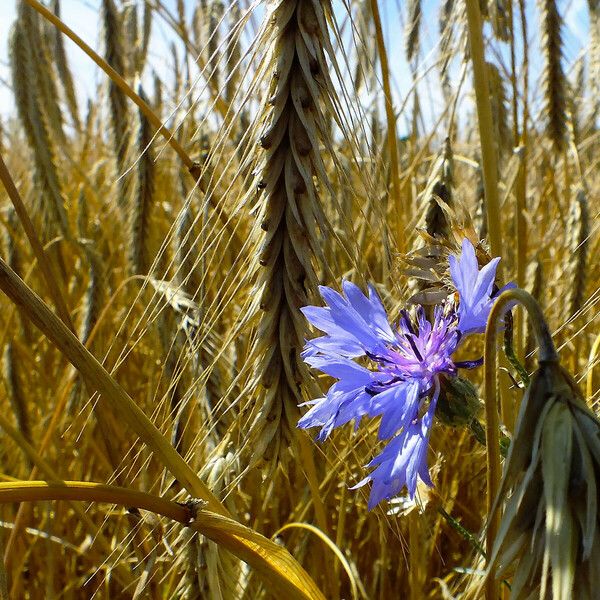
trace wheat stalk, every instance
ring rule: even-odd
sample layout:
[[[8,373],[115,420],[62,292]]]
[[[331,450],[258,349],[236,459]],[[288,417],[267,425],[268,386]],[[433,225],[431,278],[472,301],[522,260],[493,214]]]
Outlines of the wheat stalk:
[[[566,314],[572,319],[582,307],[585,296],[585,288],[587,269],[588,248],[590,228],[588,203],[587,194],[583,188],[579,188],[576,192],[571,204],[567,232],[568,232],[567,245],[569,253],[567,264],[571,280],[566,298]]]
[[[108,84],[109,111],[111,123],[111,129],[118,172],[121,176],[126,169],[126,164],[129,142],[129,127],[127,99],[111,78]],[[102,0],[101,8],[102,13],[104,48],[106,62],[118,73],[125,74],[126,55],[124,51],[121,24],[120,19],[113,0]],[[122,183],[120,198],[121,207],[125,208],[127,203]]]
[[[419,39],[421,16],[421,0],[409,0],[407,8],[407,13],[405,41],[405,51],[408,62],[413,61],[419,52]]]

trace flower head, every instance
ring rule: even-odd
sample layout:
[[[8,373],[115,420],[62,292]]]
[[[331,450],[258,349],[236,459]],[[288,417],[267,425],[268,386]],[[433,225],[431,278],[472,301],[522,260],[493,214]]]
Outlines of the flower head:
[[[368,297],[354,284],[343,281],[344,296],[326,287],[319,288],[328,307],[305,307],[303,311],[308,320],[327,334],[307,343],[303,356],[309,365],[336,379],[325,396],[307,403],[312,407],[297,423],[300,428],[319,427],[318,441],[326,439],[333,429],[354,420],[357,428],[363,416],[380,417],[379,439],[393,438],[380,455],[368,465],[377,467],[364,482],[373,481],[370,506],[397,494],[405,484],[413,497],[418,477],[431,486],[426,460],[428,440],[439,389],[438,375],[455,376],[457,368],[451,357],[461,339],[455,312],[445,313],[442,305],[435,308],[433,322],[427,320],[424,309],[419,306],[413,316],[403,310],[397,328],[391,328],[381,301],[374,289],[370,288]],[[430,402],[424,417],[419,416],[428,398]],[[353,360],[363,356],[364,366]]]
[[[363,417],[380,417],[379,438],[390,442],[369,464],[374,469],[359,485],[372,481],[369,508],[397,494],[405,485],[412,499],[415,495],[418,477],[428,485],[432,485],[427,464],[428,440],[442,384],[441,377],[455,379],[459,368],[469,368],[480,365],[479,360],[461,364],[453,359],[453,355],[465,335],[483,330],[492,304],[492,291],[497,259],[479,271],[473,246],[465,239],[460,260],[450,257],[451,273],[460,297],[458,312],[451,303],[436,305],[431,321],[427,318],[424,307],[419,306],[411,313],[402,310],[397,326],[390,325],[385,309],[375,289],[370,285],[367,296],[354,283],[343,281],[341,294],[327,287],[319,287],[326,307],[309,306],[301,309],[309,322],[326,334],[307,342],[302,356],[308,364],[337,380],[323,397],[306,403],[311,407],[298,423],[300,428],[321,427],[317,439],[323,442],[335,428],[354,420],[357,429]]]

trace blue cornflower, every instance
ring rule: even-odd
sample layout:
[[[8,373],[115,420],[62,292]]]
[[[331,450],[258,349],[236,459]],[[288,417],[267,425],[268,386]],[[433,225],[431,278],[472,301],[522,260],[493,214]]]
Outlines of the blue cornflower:
[[[308,402],[311,408],[297,423],[300,428],[320,427],[318,441],[326,439],[333,429],[354,420],[357,429],[363,416],[380,417],[379,439],[391,439],[384,450],[367,465],[375,468],[359,485],[373,481],[369,503],[370,510],[383,499],[393,497],[406,485],[412,499],[415,495],[418,478],[432,486],[427,465],[428,440],[441,387],[441,377],[455,377],[459,368],[476,366],[480,362],[462,363],[454,361],[452,356],[465,335],[481,331],[492,304],[492,290],[497,259],[479,271],[473,246],[466,239],[460,261],[451,256],[451,275],[459,294],[458,311],[451,303],[435,306],[431,322],[427,319],[424,307],[418,306],[412,315],[407,311],[402,311],[396,328],[390,325],[385,309],[375,289],[369,285],[367,297],[356,285],[348,281],[342,281],[343,295],[323,285],[319,288],[327,307],[309,306],[301,309],[309,322],[326,334],[307,342],[302,356],[309,365],[336,379],[324,397]]]

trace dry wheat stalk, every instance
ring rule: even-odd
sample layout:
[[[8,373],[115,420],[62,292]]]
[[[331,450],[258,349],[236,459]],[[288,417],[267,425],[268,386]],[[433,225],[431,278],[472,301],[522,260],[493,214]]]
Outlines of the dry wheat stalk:
[[[201,262],[197,251],[198,241],[194,228],[195,223],[192,214],[192,208],[190,202],[186,201],[177,219],[176,244],[176,250],[175,254],[178,278],[183,290],[192,298],[196,299],[200,292],[202,283]],[[180,182],[183,190],[182,197],[188,197],[184,187],[186,183]]]
[[[81,246],[88,263],[89,271],[89,279],[85,295],[78,337],[85,345],[97,321],[103,306],[104,300],[104,295],[103,290],[107,287],[103,274],[102,259],[98,252],[94,249],[93,244],[90,240],[81,240]]]
[[[527,266],[526,277],[526,289],[541,305],[543,300],[543,269],[541,257],[539,255]],[[528,329],[526,334],[525,345],[525,354],[526,368],[531,371],[533,364],[533,357],[537,344],[535,337],[532,330]]]
[[[490,90],[490,96],[495,133],[496,144],[499,157],[504,157],[513,149],[513,138],[508,109],[508,102],[504,80],[498,68],[495,64],[487,62],[488,74],[488,79]]]
[[[442,205],[452,207],[453,169],[452,149],[450,139],[446,138],[442,151],[433,165],[425,189],[422,194],[421,202],[426,203],[420,226],[424,228],[431,237],[448,238],[450,233],[447,215]]]
[[[210,5],[209,16],[208,20],[206,24],[207,28],[205,35],[207,40],[206,51],[206,66],[208,73],[208,80],[213,89],[221,89],[221,71],[222,67],[220,63],[222,54],[221,37],[221,22],[224,12],[224,8],[223,3],[219,0],[212,0]]]
[[[597,0],[588,0],[589,12],[590,39],[589,46],[590,50],[589,55],[589,69],[591,86],[591,93],[593,105],[592,115],[594,119],[600,110],[600,2]]]
[[[241,67],[240,62],[242,54],[241,49],[241,34],[242,28],[241,13],[241,9],[238,3],[235,3],[229,11],[230,35],[228,39],[226,47],[227,57],[224,76],[225,80],[225,98],[230,106],[237,94],[240,78],[240,73]]]
[[[139,37],[138,26],[138,19],[137,4],[133,2],[129,2],[124,5],[120,19],[122,24],[123,40],[123,48],[125,52],[126,74],[130,79],[137,71],[138,61],[137,57],[138,51],[138,41]]]
[[[163,110],[163,98],[162,83],[157,73],[154,73],[153,78],[153,108],[158,117],[160,118],[162,114]]]
[[[58,102],[58,97],[52,58],[53,54],[48,47],[47,38],[43,34],[38,14],[23,2],[18,6],[18,20],[21,24],[29,45],[29,51],[32,58],[30,67],[35,75],[35,80],[28,81],[32,88],[32,93],[35,93],[46,117],[47,125],[51,131],[58,139],[58,143],[65,143],[65,138],[63,127],[63,118],[61,109]]]
[[[152,28],[153,16],[152,7],[149,2],[144,2],[143,5],[142,21],[141,34],[137,41],[137,57],[136,72],[142,74],[147,58]]]
[[[407,59],[409,62],[413,61],[419,52],[419,40],[421,16],[421,0],[410,0],[407,4],[407,14],[405,32],[405,51]]]
[[[111,129],[118,172],[122,174],[126,169],[126,160],[129,142],[129,128],[127,99],[111,79],[108,84],[109,111],[111,124]],[[101,10],[102,16],[105,59],[119,74],[126,74],[126,57],[123,47],[123,42],[120,19],[113,0],[102,0]],[[126,198],[122,184],[119,199],[122,208],[126,207]]]
[[[475,218],[474,218],[479,239],[486,239],[487,235],[487,219],[485,197],[485,193],[482,170],[479,166],[477,169],[477,174],[475,198],[476,205]]]
[[[507,42],[510,38],[510,31],[511,27],[508,3],[513,0],[489,0],[489,15],[493,30],[498,39]]]
[[[207,38],[205,37],[206,29],[206,24],[209,19],[209,11],[208,0],[197,0],[196,6],[195,6],[192,18],[192,27],[191,27],[194,37],[195,44],[197,48],[203,48],[207,42]]]
[[[3,372],[4,382],[10,403],[19,429],[28,441],[31,441],[31,434],[30,421],[28,413],[28,404],[24,395],[18,370],[18,361],[15,360],[13,343],[9,343],[5,346],[3,358]]]

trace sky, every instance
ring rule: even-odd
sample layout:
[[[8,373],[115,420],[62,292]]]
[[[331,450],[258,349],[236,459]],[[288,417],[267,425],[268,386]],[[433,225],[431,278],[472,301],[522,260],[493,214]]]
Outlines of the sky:
[[[411,85],[410,69],[404,58],[404,15],[400,6],[406,4],[401,0],[379,0],[385,32],[386,44],[392,68],[396,106],[403,99]],[[565,16],[566,26],[563,34],[565,46],[565,64],[567,68],[581,53],[583,44],[588,38],[588,17],[586,0],[559,0],[559,11]],[[61,0],[62,19],[96,50],[101,51],[98,9],[99,0]],[[0,118],[5,118],[14,112],[13,98],[9,87],[10,79],[7,46],[10,27],[15,17],[17,0],[0,0]],[[82,52],[71,41],[65,40],[69,63],[75,76],[80,105],[84,107],[86,98],[94,95],[98,84],[103,81],[104,76]],[[173,36],[168,27],[160,19],[155,19],[152,33],[149,62],[152,69],[168,81],[170,53],[168,49]],[[438,35],[437,14],[438,0],[423,0],[423,19],[421,32],[423,63],[424,69],[435,60]],[[528,0],[532,55],[531,68],[534,75],[542,68],[536,46],[538,42],[536,0]],[[430,106],[422,108],[431,112],[430,118],[434,118],[437,103],[444,104],[437,80],[429,79],[424,82],[426,98]],[[345,10],[346,1],[334,0],[336,15],[341,16]],[[191,15],[196,0],[185,0],[187,9]],[[173,7],[175,0],[164,0],[165,5]]]

